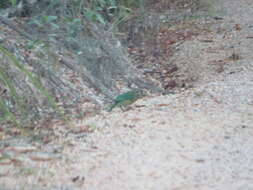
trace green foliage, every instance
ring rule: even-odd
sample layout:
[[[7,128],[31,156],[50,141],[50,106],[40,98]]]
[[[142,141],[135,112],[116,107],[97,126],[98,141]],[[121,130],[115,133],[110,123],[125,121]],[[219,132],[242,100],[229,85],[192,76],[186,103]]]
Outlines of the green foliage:
[[[10,94],[13,100],[15,101],[16,105],[21,113],[21,116],[24,116],[25,114],[24,105],[21,97],[17,95],[16,89],[13,84],[9,76],[2,70],[0,70],[0,79],[1,83],[8,87]],[[0,120],[1,123],[1,119],[4,120],[10,120],[16,124],[17,126],[18,124],[18,122],[10,110],[11,104],[8,100],[0,99],[0,109],[3,113],[3,116]]]
[[[135,10],[144,6],[144,0],[67,0],[63,2],[59,0],[51,0],[48,6],[42,10],[39,14],[33,16],[30,20],[29,24],[36,27],[49,33],[55,33],[56,30],[61,31],[68,40],[72,40],[83,30],[84,26],[85,20],[87,20],[105,25],[110,22],[112,25],[111,29],[116,26],[122,22],[126,21],[129,17]]]
[[[68,0],[64,1],[58,0],[51,0],[48,6],[44,9],[38,11],[38,14],[32,14],[31,20],[29,24],[34,25],[50,34],[49,37],[48,43],[50,43],[50,36],[52,36],[49,31],[53,28],[53,34],[63,37],[67,41],[78,40],[78,36],[84,29],[85,20],[87,20],[104,24],[111,23],[115,26],[127,19],[135,10],[144,6],[144,0]],[[20,123],[13,112],[13,107],[23,113],[24,117],[26,112],[25,110],[24,97],[19,97],[11,78],[7,74],[4,70],[0,70],[0,82],[7,88],[13,102],[9,102],[4,98],[0,96],[0,121],[11,121],[16,124]],[[32,72],[28,71],[22,63],[9,51],[0,45],[0,53],[4,55],[8,59],[10,63],[26,76],[42,95],[44,95],[53,107],[61,113],[58,109],[54,100],[43,86],[38,76],[35,76]],[[32,41],[27,42],[27,48],[35,50],[47,48],[44,42],[45,38],[40,40]],[[0,0],[0,8],[4,8],[17,5],[21,1],[17,0]],[[51,59],[49,50],[45,52],[39,51],[37,52],[42,54],[37,57],[44,56],[42,57],[49,56],[47,63],[51,63],[50,60]],[[123,106],[122,102],[130,102],[136,98],[131,98],[126,101],[122,101],[118,99],[115,100],[116,106]],[[36,4],[34,10],[38,10]],[[15,102],[14,106],[11,104]]]
[[[36,50],[36,49],[40,49],[46,47],[46,44],[44,43],[40,40],[35,40],[33,41],[28,41],[26,45],[26,48]]]
[[[9,0],[0,0],[0,8],[5,8],[11,5],[11,1]]]
[[[65,35],[66,36],[66,40],[69,41],[74,40],[77,35],[81,32],[83,28],[83,24],[81,19],[79,18],[66,18],[65,17],[64,22],[66,25],[66,31],[67,31]]]
[[[93,0],[89,2],[88,6],[85,7],[84,12],[84,16],[88,19],[95,22],[99,22],[103,24],[107,23],[105,22],[110,22],[117,23],[121,20],[124,19],[130,15],[133,9],[138,8],[142,6],[144,6],[144,0],[118,0],[120,1],[112,0]]]
[[[8,7],[17,5],[17,0],[0,0],[0,8],[7,8]]]
[[[58,106],[57,106],[55,101],[51,95],[49,93],[43,86],[39,78],[29,71],[27,70],[23,64],[19,62],[17,58],[10,52],[7,49],[0,45],[0,52],[9,59],[9,63],[16,67],[20,72],[24,73],[31,82],[39,91],[43,96],[47,98],[48,102],[52,105],[54,109],[58,111],[58,113],[62,114],[61,110],[59,110]],[[11,80],[8,76],[4,71],[0,70],[0,81],[8,87],[11,95],[15,102],[17,103],[19,111],[21,111],[21,113],[24,117],[24,105],[22,102],[22,98],[18,96],[18,95],[14,86]],[[10,110],[11,106],[6,100],[0,97],[0,110],[3,114],[3,116],[0,120],[5,121],[10,121],[14,123],[15,125],[19,126],[20,122],[14,115]]]
[[[30,24],[34,24],[40,28],[42,28],[42,29],[48,26],[53,28],[54,29],[59,29],[59,25],[57,24],[56,23],[56,22],[58,18],[57,16],[49,15],[41,15],[43,16],[39,16],[32,19],[29,23]]]
[[[8,103],[1,97],[0,98],[0,110],[2,113],[1,112],[0,122],[5,121],[10,121],[16,125],[17,126],[19,126],[19,123],[13,113],[10,111]]]
[[[97,22],[97,21],[103,24],[107,23],[106,22],[104,18],[101,13],[100,14],[98,10],[86,9],[84,15],[88,20],[95,22]]]
[[[9,0],[13,6],[17,4],[17,0]]]

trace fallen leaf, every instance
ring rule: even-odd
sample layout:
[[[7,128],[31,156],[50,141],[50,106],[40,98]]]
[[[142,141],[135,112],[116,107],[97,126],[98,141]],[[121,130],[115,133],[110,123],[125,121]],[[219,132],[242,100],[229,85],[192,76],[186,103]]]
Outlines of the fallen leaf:
[[[169,104],[157,104],[156,106],[160,107],[169,106]]]
[[[214,42],[213,40],[209,39],[201,39],[198,41],[203,42],[209,43]]]
[[[140,118],[134,117],[136,118],[132,118],[131,121],[136,122],[143,120]]]
[[[233,52],[231,56],[228,58],[231,60],[236,61],[242,58],[241,57],[238,53],[237,53]]]
[[[240,25],[241,24],[235,24],[234,28],[238,31],[240,31],[242,29]]]

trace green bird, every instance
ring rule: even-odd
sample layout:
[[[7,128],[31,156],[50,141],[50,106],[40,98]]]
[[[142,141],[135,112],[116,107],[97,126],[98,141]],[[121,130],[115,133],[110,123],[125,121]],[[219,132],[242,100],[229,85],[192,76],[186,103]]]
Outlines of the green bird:
[[[123,107],[125,107],[133,103],[138,99],[144,95],[142,91],[138,90],[132,90],[134,91],[130,91],[122,94],[118,96],[114,99],[114,104],[109,107],[108,111],[112,111],[115,107],[120,107],[123,111]]]

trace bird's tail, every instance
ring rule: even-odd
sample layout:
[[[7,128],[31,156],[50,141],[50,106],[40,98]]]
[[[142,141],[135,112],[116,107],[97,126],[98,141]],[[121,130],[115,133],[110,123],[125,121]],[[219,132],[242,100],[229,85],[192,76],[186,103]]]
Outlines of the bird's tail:
[[[114,105],[111,105],[108,109],[109,113],[110,112],[115,108],[117,104],[112,104]]]

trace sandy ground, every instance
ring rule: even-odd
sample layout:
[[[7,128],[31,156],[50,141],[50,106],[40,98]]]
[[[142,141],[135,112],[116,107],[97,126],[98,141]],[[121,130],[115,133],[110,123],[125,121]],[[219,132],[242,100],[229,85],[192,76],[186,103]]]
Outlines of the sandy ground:
[[[218,10],[217,14],[224,18],[212,26],[210,34],[203,36],[198,36],[194,39],[183,44],[179,47],[179,51],[175,54],[175,59],[178,64],[187,65],[186,72],[194,76],[198,77],[198,81],[193,88],[189,89],[182,93],[156,97],[147,97],[136,102],[133,109],[123,113],[117,108],[111,113],[105,113],[76,123],[74,127],[81,127],[86,125],[93,126],[96,130],[85,138],[69,135],[58,141],[64,141],[65,145],[62,151],[62,159],[28,166],[34,169],[32,174],[25,177],[21,175],[8,175],[0,177],[0,184],[7,189],[33,189],[124,190],[253,190],[253,64],[253,5],[252,0],[221,0],[217,6]],[[203,39],[212,39],[214,42],[203,42]],[[9,167],[4,170],[8,171],[13,168]]]

